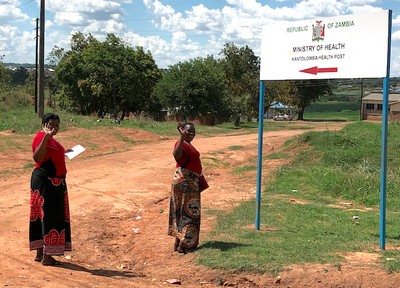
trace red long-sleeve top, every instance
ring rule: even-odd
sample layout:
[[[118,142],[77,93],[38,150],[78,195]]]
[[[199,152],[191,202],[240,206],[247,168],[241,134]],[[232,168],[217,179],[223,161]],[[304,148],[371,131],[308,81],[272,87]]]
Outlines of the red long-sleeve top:
[[[50,138],[47,143],[46,148],[47,151],[43,162],[35,162],[35,168],[39,167],[45,169],[47,173],[50,177],[62,177],[66,175],[67,171],[65,161],[65,150],[63,146],[53,138]],[[44,131],[39,131],[36,135],[32,143],[32,152],[34,153],[36,149],[39,145],[44,137]]]

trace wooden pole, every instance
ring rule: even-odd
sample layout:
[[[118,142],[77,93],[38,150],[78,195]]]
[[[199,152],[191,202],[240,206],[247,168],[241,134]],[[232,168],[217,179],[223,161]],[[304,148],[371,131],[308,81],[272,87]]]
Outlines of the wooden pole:
[[[34,108],[35,114],[38,113],[38,44],[39,38],[38,40],[39,34],[39,20],[37,17],[36,22],[36,41],[35,60],[35,94],[34,96],[35,106]]]
[[[44,59],[45,27],[45,0],[41,0],[40,11],[40,34],[39,55],[39,92],[38,111],[38,115],[41,119],[42,118],[44,114]]]

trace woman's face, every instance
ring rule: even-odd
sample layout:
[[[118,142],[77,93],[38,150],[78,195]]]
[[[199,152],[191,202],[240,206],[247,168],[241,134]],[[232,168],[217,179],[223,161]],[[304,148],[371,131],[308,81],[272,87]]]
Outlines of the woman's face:
[[[51,119],[46,123],[45,122],[44,126],[49,128],[50,130],[54,129],[54,131],[53,135],[56,135],[58,133],[60,124],[60,121],[55,119]]]
[[[185,130],[189,133],[186,135],[186,139],[184,139],[188,142],[191,142],[195,136],[196,134],[196,132],[194,126],[190,125],[186,125],[185,128]]]

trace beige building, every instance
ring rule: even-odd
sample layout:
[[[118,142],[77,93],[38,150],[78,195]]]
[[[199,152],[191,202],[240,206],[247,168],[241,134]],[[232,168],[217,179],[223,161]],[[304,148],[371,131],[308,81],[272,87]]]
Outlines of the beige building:
[[[383,94],[381,93],[372,93],[362,98],[361,115],[361,120],[382,120]],[[400,120],[400,93],[390,93],[389,96],[389,104],[388,102],[389,110],[389,121]]]

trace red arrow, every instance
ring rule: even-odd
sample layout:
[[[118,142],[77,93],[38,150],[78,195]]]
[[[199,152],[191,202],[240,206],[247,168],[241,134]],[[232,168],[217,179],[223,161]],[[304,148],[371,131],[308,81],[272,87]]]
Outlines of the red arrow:
[[[307,73],[311,74],[316,75],[319,73],[336,72],[338,71],[338,69],[337,67],[327,68],[319,68],[316,66],[314,67],[309,68],[302,70],[298,71],[301,72]]]

